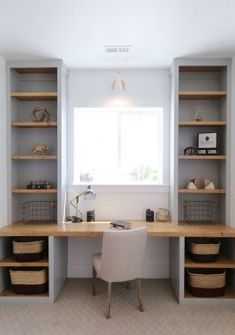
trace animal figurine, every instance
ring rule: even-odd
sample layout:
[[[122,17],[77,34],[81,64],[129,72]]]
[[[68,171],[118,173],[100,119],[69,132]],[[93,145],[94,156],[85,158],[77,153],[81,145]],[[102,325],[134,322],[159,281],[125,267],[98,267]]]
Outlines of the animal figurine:
[[[49,122],[51,117],[47,109],[46,108],[36,107],[33,110],[32,116],[32,120],[35,122],[41,122],[46,121],[44,122]]]
[[[33,148],[32,153],[35,155],[43,155],[47,154],[48,150],[48,146],[45,144],[37,144],[39,145],[35,145]]]
[[[194,189],[198,189],[199,187],[199,180],[196,178],[194,178],[190,180],[187,184],[187,189],[193,190]]]
[[[210,179],[206,178],[204,180],[204,189],[212,190],[215,189],[215,185]]]

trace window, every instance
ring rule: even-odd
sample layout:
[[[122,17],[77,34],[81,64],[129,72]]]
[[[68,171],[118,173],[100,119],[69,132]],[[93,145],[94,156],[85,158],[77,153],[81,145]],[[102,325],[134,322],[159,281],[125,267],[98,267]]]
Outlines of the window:
[[[74,114],[73,131],[74,135],[73,148],[73,184],[80,184],[87,183],[108,185],[130,185],[163,184],[163,108],[123,108],[119,109],[101,108],[74,108]]]

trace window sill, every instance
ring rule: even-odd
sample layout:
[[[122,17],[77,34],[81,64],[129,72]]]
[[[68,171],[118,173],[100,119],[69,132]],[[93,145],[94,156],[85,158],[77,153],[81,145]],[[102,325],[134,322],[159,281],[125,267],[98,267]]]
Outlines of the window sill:
[[[92,184],[92,186],[96,191],[98,193],[136,193],[157,193],[155,194],[162,193],[169,193],[169,185],[98,185]],[[75,191],[79,189],[80,192],[81,190],[86,189],[87,185],[68,185],[67,187],[68,191]]]

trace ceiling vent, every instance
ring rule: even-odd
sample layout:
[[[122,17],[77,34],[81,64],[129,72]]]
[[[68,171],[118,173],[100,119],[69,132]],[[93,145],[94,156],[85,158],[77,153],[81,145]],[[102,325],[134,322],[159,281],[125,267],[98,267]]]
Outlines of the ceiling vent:
[[[105,49],[105,53],[111,54],[110,53],[122,54],[126,54],[130,53],[132,46],[130,45],[108,45],[104,46]]]

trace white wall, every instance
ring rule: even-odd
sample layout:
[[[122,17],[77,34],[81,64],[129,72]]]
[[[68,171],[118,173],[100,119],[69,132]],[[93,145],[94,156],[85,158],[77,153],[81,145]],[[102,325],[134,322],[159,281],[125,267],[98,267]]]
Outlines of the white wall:
[[[112,70],[72,70],[69,76],[69,88],[68,92],[69,98],[68,104],[69,108],[69,120],[68,124],[72,125],[72,112],[74,107],[90,107],[123,106],[152,107],[163,106],[165,115],[165,139],[164,137],[165,150],[164,163],[166,170],[164,181],[166,185],[162,187],[150,186],[146,187],[128,186],[100,186],[95,187],[98,196],[94,202],[85,201],[80,205],[84,215],[87,209],[96,209],[96,220],[129,219],[144,219],[145,215],[145,209],[149,207],[156,210],[159,207],[163,207],[168,208],[169,196],[169,106],[170,99],[169,70],[125,70],[121,71],[121,76],[125,81],[127,86],[125,92],[113,92],[111,89],[111,84],[115,77],[116,72]],[[100,251],[101,245],[101,239],[97,238],[70,238],[68,246],[68,277],[88,277],[91,273],[91,259],[92,253]],[[144,277],[155,278],[165,278],[169,276],[168,265],[169,254],[168,249],[169,243],[168,238],[154,239],[148,239],[144,273]],[[73,186],[69,186],[69,198],[83,189]],[[69,181],[71,184],[71,169],[72,155],[71,150],[69,150]],[[72,134],[69,130],[69,143],[72,143]]]
[[[7,165],[6,156],[6,96],[5,91],[6,93],[5,76],[5,60],[0,56],[0,177],[0,226],[6,225],[7,221],[7,177],[6,170],[7,172],[6,163]]]

